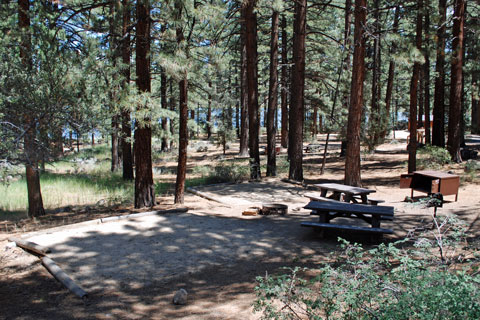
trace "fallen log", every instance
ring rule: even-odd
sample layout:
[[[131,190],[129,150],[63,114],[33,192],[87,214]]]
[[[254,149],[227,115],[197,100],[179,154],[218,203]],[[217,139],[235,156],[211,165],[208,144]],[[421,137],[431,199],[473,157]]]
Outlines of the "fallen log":
[[[230,204],[226,203],[222,201],[205,194],[195,189],[190,187],[186,189],[186,190],[191,193],[206,199],[209,200],[220,203],[229,207],[231,207]]]
[[[151,215],[157,215],[173,213],[183,213],[188,212],[189,209],[185,207],[180,207],[182,208],[177,208],[161,210],[145,212],[128,214],[119,216],[113,216],[99,219],[101,223],[103,223],[117,220],[126,219],[136,218]]]
[[[74,294],[82,299],[86,299],[88,297],[86,292],[71,279],[53,260],[45,256],[41,259],[42,263],[49,272],[60,282]]]
[[[15,243],[17,246],[36,254],[40,256],[45,256],[46,254],[51,252],[50,248],[42,246],[32,242],[24,240],[19,238],[12,237],[8,239],[8,240]]]
[[[296,185],[304,186],[303,180],[301,183],[301,181],[297,181],[285,178],[280,180],[283,182],[284,182]]]

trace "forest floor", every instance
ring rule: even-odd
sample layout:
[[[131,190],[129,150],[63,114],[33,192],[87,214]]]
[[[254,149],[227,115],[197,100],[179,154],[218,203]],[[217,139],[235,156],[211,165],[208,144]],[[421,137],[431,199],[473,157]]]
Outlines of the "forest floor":
[[[283,175],[277,178],[265,178],[260,182],[202,186],[195,189],[222,202],[214,202],[186,192],[183,207],[173,206],[173,196],[165,195],[157,198],[156,212],[101,223],[102,218],[140,212],[128,207],[90,209],[82,213],[56,213],[37,221],[16,221],[17,228],[9,231],[7,226],[0,235],[0,319],[256,319],[261,315],[252,313],[255,294],[255,277],[279,272],[285,267],[301,266],[312,267],[329,260],[328,253],[340,250],[335,235],[320,240],[312,230],[300,227],[300,222],[314,219],[303,207],[309,200],[302,195],[313,192],[301,186],[282,182]],[[432,221],[433,208],[424,208],[419,202],[408,203],[403,200],[410,195],[410,189],[399,189],[399,175],[406,172],[407,156],[405,134],[397,133],[397,140],[378,147],[373,154],[362,154],[362,179],[364,186],[376,190],[373,197],[395,207],[395,217],[392,222],[382,223],[382,227],[392,228],[394,233],[383,238],[387,242],[401,239]],[[451,171],[461,176],[461,184],[457,203],[454,196],[446,196],[444,207],[437,210],[439,215],[455,214],[467,223],[467,233],[471,239],[478,240],[480,236],[480,201],[478,190],[479,177],[468,177],[464,172],[464,164],[451,164],[443,167],[441,171]],[[42,266],[38,258],[12,246],[6,239],[12,236],[21,237],[52,248],[50,256],[79,284],[90,294],[86,304],[62,286]],[[305,183],[342,182],[344,174],[344,158],[339,157],[339,141],[334,141],[330,145],[325,174],[319,175],[323,153],[306,153],[304,160]],[[207,152],[190,152],[189,167],[206,165],[234,158],[239,146],[234,144],[225,157],[219,148],[210,146]],[[243,216],[242,212],[249,207],[274,202],[288,205],[288,214],[284,216]],[[173,294],[183,287],[189,292],[187,306],[172,305]],[[480,136],[470,136],[468,141],[474,149],[480,150]],[[367,246],[372,245],[360,238],[353,238],[348,234],[338,234],[349,239],[362,242]],[[188,212],[163,210],[187,208]],[[174,179],[174,175],[165,174],[164,179]],[[322,144],[325,137],[321,136],[317,143]],[[161,165],[176,166],[174,162]],[[422,194],[415,193],[417,200]]]

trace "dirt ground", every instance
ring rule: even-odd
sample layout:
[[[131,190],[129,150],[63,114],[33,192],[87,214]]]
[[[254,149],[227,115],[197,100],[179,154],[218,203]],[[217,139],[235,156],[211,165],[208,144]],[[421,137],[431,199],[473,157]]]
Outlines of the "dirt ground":
[[[176,208],[170,196],[158,197],[157,212],[140,214],[136,217],[106,221],[105,217],[135,212],[123,208],[105,209],[76,216],[60,213],[50,218],[54,225],[75,222],[81,223],[46,229],[40,222],[24,223],[22,228],[33,232],[1,232],[0,237],[0,319],[257,319],[260,315],[252,313],[256,277],[281,271],[284,266],[303,266],[312,267],[328,260],[328,254],[339,249],[335,240],[338,235],[370,245],[367,240],[347,234],[334,234],[320,240],[312,230],[300,227],[300,222],[314,220],[303,207],[309,200],[302,195],[313,192],[299,185],[282,182],[280,177],[255,183],[223,184],[194,188],[203,193],[222,202],[214,202],[187,192],[184,205],[189,211],[163,211]],[[405,137],[397,133],[397,142],[382,145],[372,154],[364,155],[362,159],[362,179],[364,186],[376,190],[374,198],[385,200],[385,205],[395,206],[395,217],[392,222],[382,223],[382,227],[393,228],[394,234],[385,236],[385,242],[400,239],[431,221],[432,208],[424,208],[417,203],[404,202],[405,197],[410,195],[410,189],[398,189],[399,175],[406,172],[407,155]],[[49,256],[90,294],[88,301],[84,302],[72,294],[53,278],[41,265],[38,258],[11,245],[6,239],[13,234],[53,249]],[[462,181],[457,203],[454,196],[446,196],[444,207],[437,210],[440,215],[455,213],[468,224],[468,233],[472,239],[480,237],[480,201],[477,184]],[[319,175],[322,160],[320,153],[306,153],[304,161],[305,183],[342,182],[344,159],[338,156],[339,142],[333,142],[330,146],[325,175]],[[288,205],[288,214],[284,216],[241,216],[242,211],[252,206],[260,206],[265,203],[280,203]],[[206,165],[222,157],[218,148],[206,153],[193,152],[189,165]],[[174,292],[183,287],[189,292],[187,306],[176,306],[171,303]],[[443,169],[463,175],[463,166],[452,165]],[[479,147],[480,137],[474,136],[469,139]],[[236,152],[235,145],[228,152],[232,158]]]

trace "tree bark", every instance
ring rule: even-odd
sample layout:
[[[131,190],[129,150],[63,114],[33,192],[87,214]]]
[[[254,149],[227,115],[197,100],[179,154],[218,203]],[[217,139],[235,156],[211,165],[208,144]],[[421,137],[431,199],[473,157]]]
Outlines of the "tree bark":
[[[425,5],[426,9],[425,11],[425,25],[424,29],[425,39],[425,48],[424,52],[425,60],[423,76],[424,86],[424,101],[425,121],[424,125],[425,129],[425,144],[428,145],[431,143],[431,139],[430,106],[430,0],[425,0]]]
[[[45,215],[39,177],[37,149],[35,144],[36,138],[36,132],[35,128],[36,118],[27,110],[25,110],[24,119],[24,128],[25,132],[24,139],[24,148],[26,159],[26,174],[28,201],[28,217],[31,218]],[[30,7],[29,0],[18,0],[18,26],[22,33],[20,52],[20,57],[25,70],[32,71],[31,51],[30,24]]]
[[[318,133],[318,106],[316,103],[313,107],[312,122],[312,128],[311,133],[313,138],[316,138]]]
[[[472,133],[476,134],[480,134],[480,78],[480,71],[479,71],[472,73],[472,84],[471,88],[472,94],[471,92],[472,98],[472,108],[471,112],[472,120],[471,125],[472,129]]]
[[[210,80],[208,83],[209,92],[208,93],[208,100],[207,119],[206,117],[207,125],[207,139],[211,139],[212,132],[211,128],[213,127],[211,126],[212,120],[212,106],[211,108],[212,102],[212,96],[211,92],[212,88],[212,84]]]
[[[355,0],[354,52],[351,88],[347,130],[347,143],[345,167],[345,184],[355,186],[361,186],[360,161],[360,133],[363,99],[363,88],[365,76],[365,56],[366,46],[365,31],[367,11],[367,4],[366,0]]]
[[[120,113],[118,109],[119,99],[119,89],[117,85],[117,81],[118,77],[115,71],[112,75],[112,81],[109,87],[110,95],[110,112],[112,113],[111,124],[111,136],[112,140],[111,147],[111,171],[114,172],[119,171],[121,163],[120,136]],[[110,2],[110,35],[109,51],[112,67],[116,69],[119,51],[117,48],[119,36],[121,31],[120,18],[120,12],[121,2],[117,0]]]
[[[408,172],[410,173],[416,170],[416,160],[417,138],[417,120],[418,86],[421,68],[420,62],[416,61],[414,63],[412,76],[410,86],[410,114],[409,118],[410,128],[410,138],[408,148],[409,155],[408,160]],[[416,46],[417,50],[422,51],[422,25],[423,23],[422,18],[423,0],[417,1],[418,6],[417,11],[416,34]]]
[[[160,75],[160,89],[161,105],[162,109],[167,110],[168,110],[167,93],[167,78],[165,72],[165,71],[162,67]],[[162,132],[161,147],[161,151],[163,152],[167,152],[168,150],[167,131],[168,133],[168,121],[167,117],[162,117],[161,122]]]
[[[112,156],[111,165],[111,171],[114,172],[118,171],[120,169],[121,159],[119,155],[120,153],[119,149],[120,143],[119,145],[120,140],[119,133],[120,129],[119,122],[119,116],[116,114],[112,116],[111,123],[112,134],[111,135],[112,142],[111,149],[111,158]],[[112,101],[113,102],[115,98],[113,98]]]
[[[180,117],[179,126],[179,150],[175,191],[174,203],[179,204],[184,204],[184,197],[186,173],[188,137],[188,84],[187,71],[183,71],[182,78],[179,82],[179,119]],[[185,40],[183,32],[183,27],[177,25],[176,32],[176,36],[177,44],[180,46]],[[182,2],[178,0],[175,3],[176,14],[177,14],[176,20],[179,21],[182,19]]]
[[[248,127],[249,129],[248,120],[248,98],[247,67],[246,44],[246,30],[245,11],[243,8],[241,11],[241,52],[240,75],[241,89],[240,93],[241,113],[240,121],[241,119],[240,136],[240,148],[239,155],[243,157],[247,157],[249,153],[248,146]]]
[[[258,96],[258,76],[257,53],[257,21],[256,14],[254,11],[256,4],[256,0],[249,0],[244,3],[246,32],[245,43],[246,41],[246,59],[247,61],[246,72],[248,99],[249,134],[249,146],[250,168],[250,178],[253,180],[258,180],[261,178],[260,167],[259,144],[259,119]]]
[[[194,121],[195,123],[195,111],[196,110],[192,109],[190,111],[190,119]],[[190,138],[192,138],[192,140],[195,136],[195,131],[193,127],[190,131]],[[188,83],[187,86],[188,88]]]
[[[122,133],[121,142],[123,166],[123,173],[122,175],[124,180],[133,180],[134,176],[133,171],[133,157],[132,153],[131,130],[132,127],[130,111],[128,108],[123,108],[121,115],[122,120]],[[123,85],[124,91],[128,89],[131,74],[130,71],[131,48],[130,43],[130,35],[129,26],[131,22],[130,9],[130,0],[122,0],[123,19],[122,28],[122,42],[121,46],[122,54],[122,60],[124,67],[122,71],[123,75]]]
[[[372,82],[372,98],[370,126],[371,137],[370,148],[374,149],[379,143],[380,137],[381,124],[384,115],[380,108],[380,99],[381,87],[379,86],[381,70],[380,51],[380,38],[381,34],[380,29],[380,11],[379,4],[380,0],[374,0],[374,32],[373,59]]]
[[[153,181],[151,150],[151,118],[145,117],[142,119],[137,119],[134,136],[135,172],[135,200],[134,202],[135,208],[152,207],[155,205],[155,193]],[[149,56],[150,46],[150,11],[149,0],[138,0],[137,5],[136,48],[136,82],[139,92],[151,92],[150,64]],[[138,106],[138,110],[144,108],[148,108],[148,106]]]
[[[446,16],[447,0],[439,0],[439,5],[438,10],[440,19],[438,23],[436,39],[437,39],[436,60],[436,73],[434,95],[433,119],[432,140],[432,145],[443,147],[445,146],[445,133],[444,122],[445,114],[444,116],[445,104],[444,102],[445,98],[445,44],[446,22]]]
[[[288,52],[287,25],[286,19],[285,15],[282,15],[282,19],[281,26],[282,30],[281,37],[282,42],[281,57],[282,61],[281,72],[281,145],[284,149],[288,147],[288,88]]]
[[[293,63],[291,88],[291,92],[296,93],[291,95],[291,103],[289,113],[289,137],[288,154],[290,163],[289,170],[289,179],[296,181],[303,181],[303,141],[304,109],[305,70],[305,55],[306,23],[307,0],[299,0],[295,2],[294,25],[293,54]]]
[[[464,0],[455,0],[452,51],[451,75],[449,119],[448,132],[448,138],[447,147],[452,158],[452,160],[458,163],[462,162],[461,153],[460,155],[461,131],[460,125],[462,114],[461,112],[463,87],[462,83],[463,79],[463,73],[462,69],[463,65],[464,35],[465,5]]]
[[[395,73],[395,61],[392,56],[390,59],[389,66],[388,74],[387,85],[385,100],[385,118],[382,124],[382,131],[380,135],[381,139],[385,139],[386,135],[387,135],[389,122],[391,111],[391,104],[393,92],[393,88]],[[398,29],[400,8],[398,5],[395,9],[394,20],[392,30],[393,34],[398,34]],[[397,45],[395,41],[390,48],[390,55],[393,55],[396,51]]]
[[[268,103],[267,126],[267,176],[276,176],[276,121],[275,114],[277,110],[278,100],[278,44],[279,22],[279,12],[274,10],[272,14],[272,28],[271,33],[270,56],[270,68],[269,91]]]
[[[175,111],[176,109],[175,105],[175,101],[173,93],[173,81],[172,78],[169,82],[169,91],[170,95],[169,100],[170,109],[171,111]],[[173,118],[170,118],[169,125],[170,133],[172,137],[174,136],[175,132],[176,123]],[[170,144],[169,149],[172,150],[173,150],[174,143],[174,139],[170,139]]]

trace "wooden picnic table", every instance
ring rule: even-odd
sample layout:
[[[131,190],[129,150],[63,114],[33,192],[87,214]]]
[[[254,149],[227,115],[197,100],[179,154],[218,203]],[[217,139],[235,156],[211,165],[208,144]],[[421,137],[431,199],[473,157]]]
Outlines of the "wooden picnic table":
[[[350,186],[342,184],[334,183],[325,183],[321,184],[316,184],[313,186],[321,190],[320,197],[325,198],[333,199],[339,201],[349,202],[354,203],[358,203],[358,200],[361,200],[361,203],[366,204],[376,204],[379,202],[383,202],[377,200],[369,202],[368,195],[372,193],[376,192],[376,190],[358,187]],[[331,193],[328,197],[327,194],[330,192]]]
[[[390,206],[376,206],[338,202],[332,202],[310,201],[304,208],[312,210],[310,214],[319,216],[319,222],[304,222],[300,224],[305,227],[313,227],[321,230],[330,229],[345,230],[378,234],[393,233],[392,229],[381,228],[381,220],[392,220],[394,215],[394,208]],[[370,227],[361,226],[354,224],[331,224],[330,221],[339,217],[350,218],[363,220],[368,223]]]

